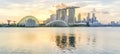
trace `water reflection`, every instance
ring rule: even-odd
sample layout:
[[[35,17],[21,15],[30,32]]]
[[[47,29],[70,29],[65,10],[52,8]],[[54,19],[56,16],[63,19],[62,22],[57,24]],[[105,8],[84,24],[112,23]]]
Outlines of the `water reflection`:
[[[96,39],[96,37],[94,36],[88,36],[87,41],[87,45],[89,45],[93,47],[95,47]]]
[[[75,36],[72,34],[70,34],[69,39],[69,46],[71,47],[75,47]]]
[[[96,31],[96,29],[92,29],[92,30],[89,28],[80,29],[80,28],[75,29],[73,28],[63,28],[65,29],[59,28],[43,28],[27,29],[27,28],[25,29],[21,28],[23,29],[17,28],[9,28],[11,29],[6,29],[0,33],[0,54],[120,54],[119,40],[120,40],[119,32],[114,32],[113,31],[116,31],[114,30],[110,31],[110,32],[110,34],[108,30],[108,32],[104,32],[105,30],[102,28]],[[16,32],[12,30],[20,31],[18,32]],[[8,31],[10,32],[5,32]],[[101,32],[102,30],[103,32]],[[112,34],[111,32],[112,32],[113,32]]]
[[[63,35],[57,35],[56,38],[56,45],[60,48],[62,49],[75,48],[75,44],[76,36],[75,38],[74,34],[69,34],[68,36],[65,34],[61,34]]]

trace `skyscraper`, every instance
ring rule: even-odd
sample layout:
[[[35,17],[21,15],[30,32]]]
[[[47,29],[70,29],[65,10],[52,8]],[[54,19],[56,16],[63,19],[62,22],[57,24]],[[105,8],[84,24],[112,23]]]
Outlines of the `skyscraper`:
[[[60,20],[61,16],[61,9],[58,9],[56,12],[56,20]]]
[[[82,22],[81,21],[81,14],[79,12],[78,17],[78,23]]]
[[[75,8],[79,8],[80,7],[76,7],[72,6],[73,7],[68,7],[60,9],[59,8],[56,12],[56,20],[62,20],[70,24],[74,24],[75,22]],[[68,14],[67,15],[67,13],[68,13]]]
[[[11,21],[12,20],[7,20],[8,24],[8,27],[10,25]]]
[[[56,15],[54,14],[53,13],[50,17],[52,21],[55,20],[56,20]]]
[[[87,18],[87,22],[91,21],[90,20],[90,13],[88,13]]]
[[[61,20],[65,21],[66,23],[67,17],[67,9],[65,8],[61,10]]]
[[[70,24],[74,24],[75,22],[75,9],[76,8],[72,7],[68,9],[69,13],[68,14],[68,23]]]
[[[96,21],[97,21],[96,18],[95,13],[92,13],[92,23]]]

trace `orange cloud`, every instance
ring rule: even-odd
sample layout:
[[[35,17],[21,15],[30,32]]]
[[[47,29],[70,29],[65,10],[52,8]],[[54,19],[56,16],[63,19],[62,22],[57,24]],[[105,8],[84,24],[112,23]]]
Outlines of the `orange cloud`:
[[[56,11],[50,10],[49,9],[49,13],[54,14],[55,12]]]
[[[58,5],[57,3],[56,8],[59,9],[67,7],[67,5],[63,3],[59,4]]]

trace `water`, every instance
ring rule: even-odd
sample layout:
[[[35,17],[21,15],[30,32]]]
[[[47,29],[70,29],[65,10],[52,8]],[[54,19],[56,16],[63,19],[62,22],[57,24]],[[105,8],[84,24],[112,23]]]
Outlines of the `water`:
[[[0,54],[120,54],[120,28],[116,27],[113,28],[109,27],[77,27],[71,27],[73,28],[68,27],[64,28],[64,27],[62,28],[0,28]]]

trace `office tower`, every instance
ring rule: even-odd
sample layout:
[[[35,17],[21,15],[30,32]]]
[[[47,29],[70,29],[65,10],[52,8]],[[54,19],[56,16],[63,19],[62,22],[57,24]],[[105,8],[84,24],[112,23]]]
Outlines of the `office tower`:
[[[65,8],[66,9],[62,9],[61,12],[61,20],[66,21],[67,15],[67,9]]]
[[[61,9],[58,9],[56,12],[56,20],[60,20],[61,18]]]
[[[57,15],[54,14],[50,15],[51,22],[52,21],[56,20],[56,16]]]
[[[7,20],[8,24],[9,27],[11,20]]]
[[[88,13],[87,16],[87,22],[90,22],[90,13]]]
[[[79,12],[78,17],[78,23],[82,22],[81,21],[81,14]]]
[[[95,13],[93,13],[92,16],[92,22],[98,21],[96,19]]]
[[[68,16],[68,23],[70,24],[74,24],[75,22],[75,7],[69,7],[68,10],[69,11]]]

